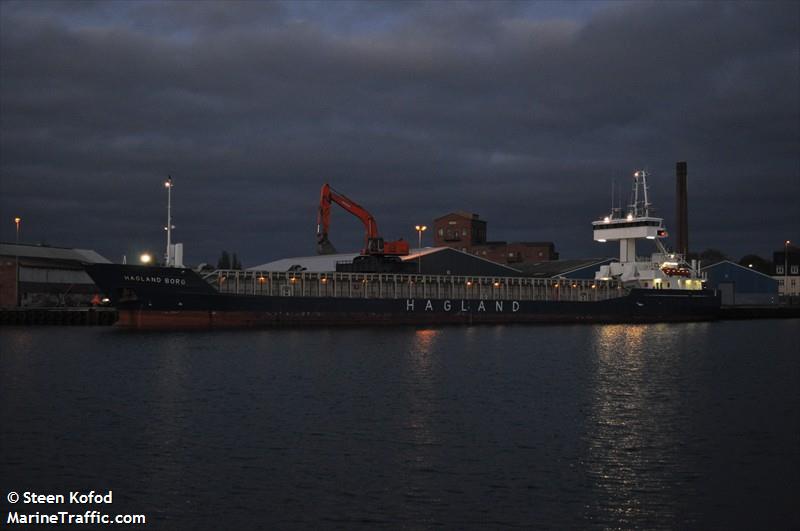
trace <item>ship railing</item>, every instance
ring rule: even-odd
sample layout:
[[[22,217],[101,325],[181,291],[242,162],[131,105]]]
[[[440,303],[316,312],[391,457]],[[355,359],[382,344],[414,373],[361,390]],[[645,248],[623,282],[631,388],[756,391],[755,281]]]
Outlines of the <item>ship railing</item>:
[[[562,278],[501,277],[485,276],[396,274],[391,273],[293,272],[226,270],[217,270],[205,276],[205,280],[221,293],[254,296],[404,299],[550,301],[566,301],[587,302],[619,297],[625,294],[625,289],[618,280],[579,280]]]

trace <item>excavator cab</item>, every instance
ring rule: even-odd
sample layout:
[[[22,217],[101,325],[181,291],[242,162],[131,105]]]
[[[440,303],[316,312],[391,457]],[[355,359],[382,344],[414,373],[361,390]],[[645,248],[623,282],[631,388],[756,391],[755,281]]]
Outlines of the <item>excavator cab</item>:
[[[409,243],[401,238],[400,240],[384,242],[383,246],[384,250],[384,254],[388,255],[401,256],[405,256],[409,254]]]

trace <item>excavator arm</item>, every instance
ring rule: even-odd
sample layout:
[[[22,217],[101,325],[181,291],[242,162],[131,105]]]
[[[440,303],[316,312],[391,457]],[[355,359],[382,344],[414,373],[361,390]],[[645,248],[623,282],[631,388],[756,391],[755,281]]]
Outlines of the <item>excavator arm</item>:
[[[318,254],[334,254],[336,251],[329,239],[330,215],[331,204],[336,203],[348,212],[357,217],[363,224],[365,228],[365,247],[361,253],[365,255],[381,255],[385,254],[400,255],[408,254],[408,243],[402,240],[395,242],[385,242],[379,235],[376,220],[367,210],[342,194],[334,190],[327,183],[322,186],[317,221],[317,248]]]

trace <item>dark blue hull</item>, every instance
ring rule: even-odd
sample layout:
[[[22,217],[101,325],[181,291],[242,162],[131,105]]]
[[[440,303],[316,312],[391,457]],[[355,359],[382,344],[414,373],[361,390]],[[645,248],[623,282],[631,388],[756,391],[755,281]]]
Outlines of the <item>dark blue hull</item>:
[[[228,294],[217,291],[191,270],[115,265],[87,266],[87,271],[120,311],[120,325],[145,328],[162,327],[241,327],[277,325],[323,324],[328,325],[381,323],[385,324],[508,323],[630,323],[713,320],[719,316],[720,298],[711,290],[662,290],[633,289],[618,297],[589,301],[490,299],[392,298],[281,296]]]

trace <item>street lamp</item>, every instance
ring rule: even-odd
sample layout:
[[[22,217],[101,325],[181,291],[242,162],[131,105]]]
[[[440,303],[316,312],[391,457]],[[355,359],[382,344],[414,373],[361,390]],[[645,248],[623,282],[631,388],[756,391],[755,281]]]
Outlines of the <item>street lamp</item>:
[[[15,279],[16,305],[20,306],[19,279],[19,248],[15,252],[16,257],[15,272]],[[16,228],[16,244],[19,245],[19,238],[20,226],[21,218],[17,216],[14,220]]]
[[[415,225],[415,229],[418,233],[418,248],[421,253],[421,244],[422,236],[423,231],[427,230],[427,226],[423,225]],[[418,258],[418,273],[421,274],[421,254]]]
[[[785,240],[784,247],[784,295],[785,297],[789,295],[788,286],[788,247],[791,243],[790,240]]]

